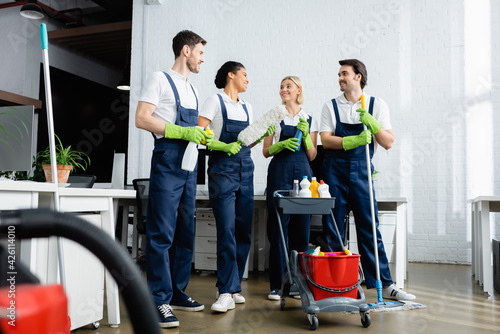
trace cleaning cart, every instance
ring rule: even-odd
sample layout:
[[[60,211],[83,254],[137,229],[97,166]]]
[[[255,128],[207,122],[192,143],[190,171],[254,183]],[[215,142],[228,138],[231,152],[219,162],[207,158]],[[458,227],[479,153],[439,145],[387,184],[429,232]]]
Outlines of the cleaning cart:
[[[310,329],[315,330],[319,324],[317,313],[330,312],[360,312],[362,326],[370,327],[371,320],[364,293],[360,285],[362,276],[359,264],[359,255],[354,254],[350,255],[338,252],[330,258],[326,256],[313,256],[293,250],[289,259],[279,211],[280,208],[283,214],[301,214],[330,215],[336,227],[336,223],[332,211],[335,204],[335,198],[306,198],[292,197],[289,190],[278,190],[273,193],[287,269],[282,284],[280,306],[283,311],[287,296],[300,295],[303,310],[307,313]]]

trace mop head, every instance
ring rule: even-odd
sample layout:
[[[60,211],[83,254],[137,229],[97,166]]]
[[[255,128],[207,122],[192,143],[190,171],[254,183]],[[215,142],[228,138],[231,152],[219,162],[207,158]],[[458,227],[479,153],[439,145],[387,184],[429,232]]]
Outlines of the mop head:
[[[371,312],[384,312],[401,311],[405,311],[409,310],[426,308],[428,306],[416,302],[408,301],[390,301],[383,304],[373,303],[368,303]]]
[[[368,303],[370,313],[375,312],[387,312],[400,311],[404,311],[427,308],[427,306],[423,304],[415,302],[409,301],[390,301],[383,304],[373,303]],[[347,314],[359,314],[359,310],[354,312],[344,312]]]
[[[255,122],[250,125],[238,134],[238,139],[243,145],[248,146],[255,142],[263,136],[271,125],[278,125],[285,117],[287,113],[284,105],[280,105],[270,110],[262,116]]]

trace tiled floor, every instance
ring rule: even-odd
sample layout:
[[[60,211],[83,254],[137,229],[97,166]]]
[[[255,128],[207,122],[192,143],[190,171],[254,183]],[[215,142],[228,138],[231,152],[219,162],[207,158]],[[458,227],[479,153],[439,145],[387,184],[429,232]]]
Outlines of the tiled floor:
[[[500,299],[498,294],[489,297],[483,293],[481,287],[473,281],[470,266],[455,265],[410,263],[408,270],[408,278],[405,289],[417,296],[417,300],[428,308],[415,310],[371,313],[371,327],[363,328],[358,314],[331,313],[318,313],[319,326],[316,332],[321,333],[399,333],[486,333],[500,331]],[[193,274],[187,291],[193,299],[205,304],[205,310],[200,312],[175,311],[181,326],[174,329],[164,329],[164,333],[185,333],[196,332],[221,334],[226,333],[306,333],[310,331],[306,313],[302,310],[300,300],[287,298],[284,312],[280,310],[279,302],[274,302],[267,300],[269,285],[266,273],[250,274],[249,279],[243,282],[242,286],[247,302],[224,314],[215,314],[210,311],[210,305],[215,301],[216,287],[215,289],[216,276]],[[130,323],[124,306],[122,306],[122,322],[119,328],[110,328],[106,322],[106,318],[102,320],[100,328],[95,330],[88,326],[74,331],[75,334],[125,334],[134,333]],[[377,302],[376,290],[365,290],[367,302]]]

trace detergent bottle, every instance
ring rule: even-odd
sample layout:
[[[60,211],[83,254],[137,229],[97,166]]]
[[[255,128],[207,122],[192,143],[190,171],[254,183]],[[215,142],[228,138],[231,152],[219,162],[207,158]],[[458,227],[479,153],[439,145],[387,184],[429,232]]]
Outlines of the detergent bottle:
[[[317,177],[312,177],[312,180],[310,186],[311,193],[313,198],[319,198],[320,196],[318,189],[319,185],[320,185],[316,178]]]
[[[184,153],[182,161],[181,168],[184,170],[192,172],[194,169],[196,165],[198,158],[198,145],[195,143],[190,141],[187,146]],[[203,130],[208,134],[213,134],[209,128],[207,126],[207,128]],[[205,144],[205,142],[201,142],[201,144]]]
[[[318,189],[318,191],[321,198],[330,198],[331,196],[329,190],[329,186],[322,180],[321,179]]]
[[[311,192],[309,188],[310,186],[310,182],[307,177],[308,176],[303,176],[303,178],[301,182],[300,181],[300,186],[301,188],[299,193],[299,197],[311,197]]]

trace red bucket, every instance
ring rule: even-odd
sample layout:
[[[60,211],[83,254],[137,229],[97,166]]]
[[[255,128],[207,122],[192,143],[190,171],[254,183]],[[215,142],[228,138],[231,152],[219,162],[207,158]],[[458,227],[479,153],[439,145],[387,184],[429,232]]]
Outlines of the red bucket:
[[[332,297],[347,297],[357,299],[357,295],[359,276],[359,262],[360,254],[347,255],[342,252],[334,252],[335,256],[317,256],[309,255],[299,252],[301,262],[302,272],[306,279],[316,301],[319,300]]]
[[[53,284],[55,285],[42,286],[35,284],[14,284],[9,287],[4,287],[0,288],[0,309],[6,309],[7,315],[0,320],[0,332],[7,334],[25,334],[42,333],[69,334],[71,325],[68,315],[67,297],[61,285]]]

